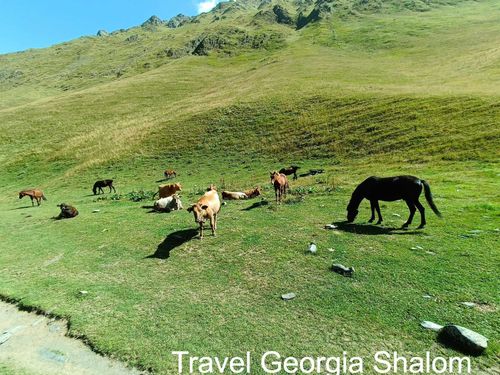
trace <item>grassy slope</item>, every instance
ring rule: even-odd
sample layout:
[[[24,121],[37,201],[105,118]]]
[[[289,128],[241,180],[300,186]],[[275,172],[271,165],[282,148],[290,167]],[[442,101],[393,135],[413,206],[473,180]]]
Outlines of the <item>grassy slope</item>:
[[[417,328],[420,319],[459,323],[477,330],[492,339],[489,355],[474,364],[490,368],[498,351],[498,245],[498,137],[499,5],[489,1],[422,13],[382,14],[334,20],[333,26],[319,25],[289,34],[288,45],[284,50],[250,52],[232,57],[187,57],[141,74],[15,107],[12,92],[2,97],[0,148],[1,212],[0,293],[71,318],[72,334],[85,336],[100,350],[159,371],[172,371],[171,350],[181,349],[203,354],[235,354],[250,350],[257,354],[272,347],[289,355],[350,353],[364,356],[382,348],[420,354],[429,349],[435,354],[453,354],[434,343],[434,336]],[[303,202],[291,203],[277,209],[272,205],[243,212],[249,201],[224,206],[218,238],[187,242],[172,250],[169,260],[145,258],[173,239],[168,235],[186,235],[193,226],[192,217],[183,212],[166,215],[148,214],[138,202],[93,200],[88,184],[98,176],[115,176],[121,193],[137,189],[153,189],[163,167],[172,166],[181,171],[185,204],[195,199],[201,187],[223,179],[227,187],[238,188],[267,183],[267,170],[292,161],[307,167],[327,166],[328,175],[294,182],[314,191]],[[324,232],[322,224],[343,219],[346,202],[354,184],[370,174],[414,173],[429,180],[446,219],[441,222],[429,214],[429,228],[422,232],[391,233],[362,226],[355,230],[370,233]],[[20,209],[29,203],[16,201],[15,191],[30,184],[44,187],[50,200],[39,209]],[[50,221],[60,200],[76,204],[82,215],[71,222]],[[333,260],[356,266],[358,277],[349,281],[327,271]],[[392,213],[407,214],[403,203],[389,203],[383,209],[388,227],[401,223]],[[457,303],[468,300],[489,303],[495,311],[466,310]],[[316,258],[303,255],[306,243],[316,240],[321,252]],[[300,297],[285,305],[278,296],[293,289]],[[484,230],[475,238],[459,237],[473,228]],[[76,296],[79,289],[91,292],[86,300]],[[421,298],[426,292],[437,297],[430,302]],[[364,204],[359,222],[369,215]],[[409,250],[416,244],[423,246],[424,252]],[[33,95],[42,95],[37,85]],[[428,248],[438,255],[425,254]]]

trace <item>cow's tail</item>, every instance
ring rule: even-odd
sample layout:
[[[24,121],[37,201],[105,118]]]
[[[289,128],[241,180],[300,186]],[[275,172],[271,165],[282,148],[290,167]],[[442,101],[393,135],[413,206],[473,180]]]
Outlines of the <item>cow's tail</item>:
[[[429,205],[433,211],[438,217],[442,217],[442,215],[434,203],[430,187],[428,183],[424,180],[421,180],[423,184],[425,193],[425,197]]]
[[[43,193],[41,197],[44,201],[47,201],[47,199]]]

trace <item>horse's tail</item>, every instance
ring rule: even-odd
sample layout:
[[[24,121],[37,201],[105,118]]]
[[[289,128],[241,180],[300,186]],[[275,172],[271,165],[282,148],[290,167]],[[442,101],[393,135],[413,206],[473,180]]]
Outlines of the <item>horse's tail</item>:
[[[421,180],[423,184],[425,193],[425,197],[429,205],[433,211],[438,217],[442,217],[442,215],[436,206],[433,200],[432,193],[431,195],[431,190],[429,185],[425,180]]]

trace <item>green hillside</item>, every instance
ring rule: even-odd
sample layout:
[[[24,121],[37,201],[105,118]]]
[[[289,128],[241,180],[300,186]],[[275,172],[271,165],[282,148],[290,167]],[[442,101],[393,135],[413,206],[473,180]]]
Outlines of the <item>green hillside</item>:
[[[154,17],[137,27],[84,37],[47,48],[0,55],[0,231],[0,295],[69,318],[73,335],[84,338],[97,350],[158,373],[175,372],[171,350],[189,350],[198,354],[236,355],[249,351],[277,350],[290,355],[350,353],[363,356],[382,349],[450,356],[455,352],[437,345],[433,334],[419,329],[418,321],[454,322],[474,329],[490,338],[490,350],[473,361],[474,366],[491,372],[499,354],[498,233],[500,222],[498,191],[500,135],[500,3],[496,1],[422,0],[242,0],[219,4],[213,11],[194,17],[178,16],[166,21]],[[384,203],[385,227],[363,225],[370,212],[365,202],[356,227],[330,232],[322,229],[323,224],[345,220],[345,207],[354,186],[368,176],[409,173],[429,180],[444,220],[438,220],[428,208],[428,227],[423,231],[392,231],[408,214],[405,203]],[[211,183],[236,190],[262,185],[266,196],[263,205],[234,201],[223,207],[218,238],[192,241],[193,217],[182,211],[164,215],[149,214],[145,208],[151,201],[134,202],[129,198],[155,190],[165,168],[177,169],[185,208]],[[325,168],[326,174],[293,180],[287,205],[275,206],[267,172],[291,164],[299,164],[305,173],[310,168]],[[114,177],[119,194],[99,200],[89,194],[94,180]],[[49,200],[36,209],[17,198],[17,191],[30,187],[42,187]],[[51,220],[60,202],[75,204],[81,213],[77,219],[59,222]],[[334,261],[356,266],[359,275],[351,281],[327,271]],[[305,247],[311,240],[318,242],[319,256],[304,256]],[[286,305],[278,296],[294,290],[299,298]],[[149,257],[170,247],[173,241],[170,257]],[[461,301],[476,301],[481,308],[465,309]],[[82,300],[77,291],[88,290],[91,297]],[[422,252],[409,250],[416,245],[424,246]]]

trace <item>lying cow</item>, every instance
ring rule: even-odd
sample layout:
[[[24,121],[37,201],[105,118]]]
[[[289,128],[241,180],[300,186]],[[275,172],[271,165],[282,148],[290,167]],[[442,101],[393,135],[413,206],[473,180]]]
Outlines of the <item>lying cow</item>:
[[[256,188],[244,191],[244,195],[245,193],[249,199],[254,198],[258,196],[260,196],[262,191],[260,187],[256,187]]]
[[[189,212],[193,212],[195,220],[195,222],[199,224],[200,230],[200,239],[204,238],[203,237],[203,226],[205,221],[209,218],[213,236],[216,236],[215,232],[217,227],[217,217],[220,210],[221,205],[220,200],[218,194],[213,184],[210,189],[198,200],[198,202],[190,206],[187,210]]]
[[[161,212],[167,212],[179,210],[183,209],[182,203],[178,195],[176,194],[175,194],[169,197],[163,198],[162,198],[154,202],[154,210]]]
[[[76,217],[78,215],[78,211],[75,207],[68,205],[64,203],[60,203],[62,204],[56,206],[60,208],[61,212],[60,213],[56,218],[57,220]]]
[[[180,183],[174,183],[176,184],[160,185],[159,188],[159,192],[158,190],[159,198],[164,198],[169,197],[173,195],[178,191],[182,191],[182,188]]]
[[[248,195],[243,192],[237,192],[223,191],[222,194],[222,198],[225,200],[236,200],[247,199],[249,198]]]

